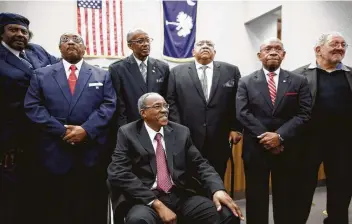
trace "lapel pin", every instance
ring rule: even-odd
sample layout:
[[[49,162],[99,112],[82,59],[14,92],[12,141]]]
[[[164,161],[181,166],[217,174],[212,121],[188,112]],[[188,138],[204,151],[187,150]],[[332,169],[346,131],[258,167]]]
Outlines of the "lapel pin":
[[[96,85],[96,89],[99,89],[98,85],[97,87]]]
[[[283,80],[284,84],[286,81],[287,80]]]

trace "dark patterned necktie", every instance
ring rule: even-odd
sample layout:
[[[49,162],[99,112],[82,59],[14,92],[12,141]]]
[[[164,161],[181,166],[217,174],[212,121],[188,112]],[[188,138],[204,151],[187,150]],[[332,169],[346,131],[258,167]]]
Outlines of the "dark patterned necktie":
[[[147,67],[144,62],[141,62],[140,66],[138,67],[140,67],[140,71],[142,75],[145,82],[146,82],[147,78]]]
[[[172,183],[170,177],[169,171],[167,165],[166,156],[162,145],[161,140],[162,137],[160,133],[157,133],[155,137],[156,142],[157,140],[156,155],[157,175],[157,189],[158,189],[164,192],[169,192],[169,191],[172,187]]]
[[[24,53],[25,52],[20,52],[19,57],[19,58],[28,68],[33,69],[33,67],[29,60]]]

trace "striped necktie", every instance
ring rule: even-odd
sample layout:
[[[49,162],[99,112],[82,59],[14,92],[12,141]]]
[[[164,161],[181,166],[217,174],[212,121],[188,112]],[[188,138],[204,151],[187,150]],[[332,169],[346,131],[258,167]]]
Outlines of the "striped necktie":
[[[26,56],[24,52],[21,51],[19,55],[19,58],[28,68],[33,69],[33,67],[29,60]]]
[[[274,76],[277,75],[273,72],[271,72],[267,75],[269,75],[268,86],[271,100],[273,105],[275,105],[276,95],[276,87],[274,79]]]

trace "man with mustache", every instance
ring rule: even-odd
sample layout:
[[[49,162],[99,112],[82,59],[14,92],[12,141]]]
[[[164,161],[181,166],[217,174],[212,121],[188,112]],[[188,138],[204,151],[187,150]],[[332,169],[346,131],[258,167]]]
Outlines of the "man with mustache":
[[[184,223],[200,223],[204,224],[225,223],[239,223],[243,217],[239,208],[224,190],[224,186],[220,177],[204,158],[193,144],[191,139],[190,130],[186,127],[176,123],[168,121],[168,110],[169,106],[161,95],[157,93],[145,93],[138,101],[138,106],[142,119],[130,123],[120,128],[117,137],[117,144],[112,157],[112,161],[108,168],[108,177],[113,193],[117,191],[122,193],[112,205],[122,210],[121,214],[115,210],[116,215],[125,216],[125,223],[130,224],[144,223],[153,224],[165,223],[169,224]],[[194,177],[203,185],[197,187],[202,191],[194,191]],[[199,194],[204,192],[206,197]]]
[[[29,29],[29,20],[21,15],[10,13],[0,13],[0,103],[1,107],[0,114],[0,188],[0,217],[1,223],[8,224],[14,223],[16,219],[23,217],[29,217],[32,205],[30,197],[36,194],[32,184],[35,173],[34,169],[36,162],[36,155],[33,151],[34,138],[31,123],[26,116],[24,112],[23,105],[24,98],[34,69],[47,66],[56,63],[57,59],[51,55],[40,46],[29,42],[31,36]]]
[[[216,53],[214,43],[209,40],[198,40],[194,46],[193,53],[195,60],[194,62],[178,65],[171,70],[168,86],[167,101],[170,105],[170,120],[185,125],[190,129],[192,138],[195,145],[223,179],[226,170],[227,162],[230,157],[232,150],[228,143],[236,143],[240,141],[242,128],[235,116],[235,98],[238,81],[241,76],[238,67],[224,62],[213,61]]]
[[[108,72],[104,70],[88,64],[83,59],[86,47],[81,37],[77,34],[65,33],[60,38],[59,47],[63,61],[48,67],[37,69],[31,80],[25,99],[24,106],[27,115],[38,128],[39,141],[36,148],[39,152],[43,171],[42,176],[42,182],[40,188],[42,192],[42,204],[41,217],[36,222],[64,224],[94,224],[103,222],[103,213],[100,213],[106,198],[102,196],[102,186],[106,185],[101,164],[101,155],[109,148],[108,139],[109,123],[115,111],[116,103],[116,95]]]
[[[286,53],[282,42],[276,38],[270,38],[262,43],[257,55],[262,64],[262,69],[258,70],[247,76],[242,77],[239,82],[236,100],[236,116],[243,126],[243,157],[246,185],[246,212],[248,224],[268,224],[269,202],[269,178],[271,173],[271,180],[273,204],[274,222],[281,224],[295,224],[293,216],[297,214],[292,212],[292,195],[294,188],[292,177],[299,162],[297,158],[297,151],[302,143],[298,137],[305,124],[310,119],[311,109],[311,97],[307,80],[303,77],[284,70],[280,67]]]
[[[348,45],[344,37],[338,32],[324,33],[320,36],[314,48],[316,59],[315,61],[294,71],[296,73],[305,76],[308,80],[313,100],[312,118],[308,125],[307,131],[303,134],[306,147],[302,148],[300,158],[300,168],[297,173],[297,180],[300,184],[296,186],[297,200],[297,224],[306,223],[310,212],[313,197],[317,182],[317,177],[320,164],[323,162],[326,177],[327,197],[327,208],[328,216],[324,221],[325,224],[348,224],[348,210],[352,193],[352,151],[349,131],[352,124],[352,120],[351,116],[352,112],[352,68],[347,66],[342,63]]]
[[[123,125],[136,120],[139,119],[139,112],[137,106],[137,102],[140,96],[148,92],[156,92],[165,97],[166,92],[167,82],[169,74],[169,68],[167,64],[159,60],[149,56],[151,44],[153,39],[142,29],[135,29],[128,32],[127,39],[128,47],[132,50],[132,54],[128,57],[125,58],[110,65],[109,69],[114,87],[118,98],[118,105],[116,113],[117,124],[115,125],[117,128]]]

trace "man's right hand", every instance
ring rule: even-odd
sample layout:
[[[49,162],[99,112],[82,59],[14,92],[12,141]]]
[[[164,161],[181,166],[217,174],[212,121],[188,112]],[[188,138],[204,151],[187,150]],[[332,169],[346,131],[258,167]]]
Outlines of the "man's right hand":
[[[159,200],[157,199],[153,202],[152,207],[157,213],[161,219],[163,223],[170,224],[176,224],[176,214],[172,211]]]

